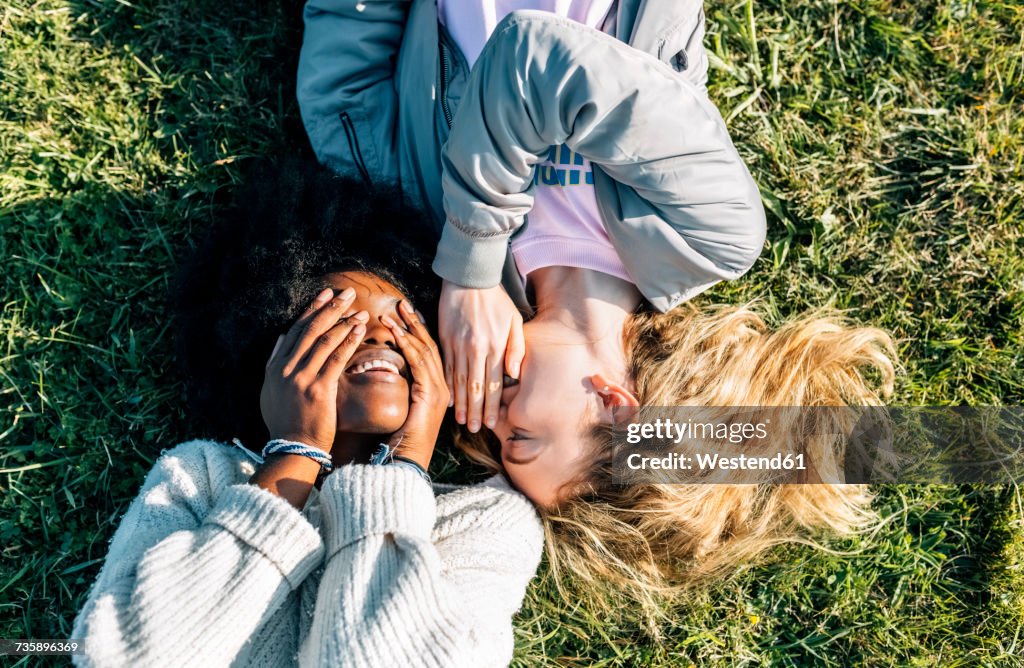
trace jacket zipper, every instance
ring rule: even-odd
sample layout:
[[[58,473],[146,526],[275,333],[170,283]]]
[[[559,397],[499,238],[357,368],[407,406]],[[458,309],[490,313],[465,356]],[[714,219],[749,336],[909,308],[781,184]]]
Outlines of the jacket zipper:
[[[452,116],[449,107],[447,97],[447,91],[449,83],[450,67],[448,60],[447,51],[443,39],[440,44],[441,68],[441,102],[442,110],[449,130],[452,124]]]
[[[340,112],[340,120],[344,129],[350,150],[360,174],[368,185],[372,185],[372,182],[359,147],[353,122],[347,112]]]

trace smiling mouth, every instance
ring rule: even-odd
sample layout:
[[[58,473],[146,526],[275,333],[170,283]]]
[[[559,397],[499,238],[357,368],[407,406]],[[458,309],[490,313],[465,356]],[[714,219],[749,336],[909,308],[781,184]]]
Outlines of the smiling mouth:
[[[346,369],[346,373],[353,375],[357,375],[369,372],[386,372],[400,375],[400,370],[397,365],[387,360],[379,359],[369,361],[358,364]]]
[[[387,348],[370,347],[357,352],[350,361],[349,365],[345,370],[345,374],[355,381],[357,376],[365,380],[373,379],[388,380],[396,383],[400,377],[409,381],[409,370],[404,357],[400,354]]]

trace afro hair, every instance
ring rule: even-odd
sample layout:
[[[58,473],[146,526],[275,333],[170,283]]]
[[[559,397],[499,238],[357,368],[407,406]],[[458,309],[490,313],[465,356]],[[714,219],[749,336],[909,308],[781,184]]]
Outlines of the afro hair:
[[[263,164],[252,170],[234,205],[215,220],[212,231],[180,269],[170,296],[177,321],[177,361],[184,375],[190,413],[203,435],[224,440],[238,438],[251,449],[261,448],[267,437],[259,403],[265,365],[276,339],[324,287],[325,274],[356,270],[379,275],[407,295],[433,326],[440,283],[429,267],[437,241],[427,214],[406,205],[396,187],[371,188],[363,182],[340,177],[309,160],[287,160],[272,164]]]

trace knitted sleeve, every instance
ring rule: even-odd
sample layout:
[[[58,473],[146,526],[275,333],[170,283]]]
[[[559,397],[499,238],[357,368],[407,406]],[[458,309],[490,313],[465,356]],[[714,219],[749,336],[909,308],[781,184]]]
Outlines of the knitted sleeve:
[[[321,491],[326,566],[320,584],[312,628],[300,650],[300,666],[505,666],[512,659],[512,616],[519,607],[541,557],[542,535],[539,520],[528,500],[514,492],[482,484],[435,499],[431,488],[412,471],[399,467],[348,465],[329,476]],[[438,503],[448,504],[446,516],[438,522]]]
[[[73,636],[85,641],[85,654],[73,657],[78,666],[108,666],[229,665],[245,643],[319,562],[324,550],[319,533],[301,514],[282,499],[247,483],[238,454],[221,444],[193,440],[162,454],[116,530],[103,566],[74,625]]]

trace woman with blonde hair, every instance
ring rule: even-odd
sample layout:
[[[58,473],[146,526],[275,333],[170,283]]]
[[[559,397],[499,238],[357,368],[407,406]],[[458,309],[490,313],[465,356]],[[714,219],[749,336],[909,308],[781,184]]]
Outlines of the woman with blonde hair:
[[[620,485],[612,469],[613,452],[627,442],[624,425],[597,425],[581,436],[584,453],[579,475],[565,480],[558,504],[542,508],[549,563],[560,587],[571,576],[575,592],[591,595],[591,603],[601,606],[622,595],[637,599],[652,615],[660,602],[710,578],[723,575],[777,544],[804,540],[821,528],[842,536],[869,527],[877,520],[866,485],[806,481],[780,484],[772,481],[777,472],[763,471],[755,485],[748,470],[742,477],[746,484],[687,484],[641,481]],[[840,480],[828,463],[843,463],[843,441],[836,436],[851,433],[857,413],[828,407],[879,405],[894,390],[896,352],[891,336],[876,328],[854,326],[834,314],[811,313],[771,328],[754,306],[736,307],[686,304],[666,313],[645,312],[632,315],[623,332],[623,348],[628,351],[628,374],[638,403],[644,406],[731,407],[788,407],[770,414],[789,417],[790,422],[774,432],[786,434],[827,481]],[[491,436],[463,432],[458,444],[471,458],[493,471],[508,470],[501,462],[503,449]],[[808,429],[807,420],[829,420]]]

